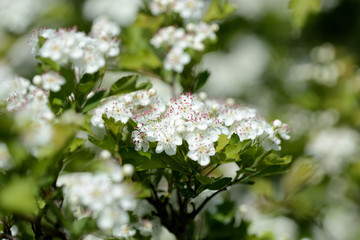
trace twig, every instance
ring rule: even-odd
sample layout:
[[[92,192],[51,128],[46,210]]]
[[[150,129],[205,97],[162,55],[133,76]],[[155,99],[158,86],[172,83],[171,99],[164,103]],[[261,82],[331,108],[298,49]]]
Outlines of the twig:
[[[221,192],[226,190],[228,188],[226,187],[224,188],[219,190],[214,193],[205,199],[199,207],[190,214],[191,219],[192,218],[195,218],[199,213],[205,206],[207,202],[208,202],[214,197]]]

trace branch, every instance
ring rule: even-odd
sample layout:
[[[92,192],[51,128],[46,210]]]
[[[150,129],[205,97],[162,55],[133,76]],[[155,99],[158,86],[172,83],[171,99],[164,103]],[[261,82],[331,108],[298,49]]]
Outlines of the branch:
[[[221,192],[226,190],[228,186],[224,188],[217,191],[205,199],[200,206],[189,215],[191,218],[195,218],[199,213],[205,206],[207,202],[208,202],[214,197]]]

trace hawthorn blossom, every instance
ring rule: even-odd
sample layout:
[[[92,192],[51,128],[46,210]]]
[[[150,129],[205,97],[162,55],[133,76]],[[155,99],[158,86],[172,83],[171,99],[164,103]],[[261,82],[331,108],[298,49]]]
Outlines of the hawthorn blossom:
[[[322,163],[321,165],[328,174],[335,174],[339,173],[342,169],[350,163],[356,160],[359,154],[359,150],[360,136],[358,132],[352,129],[341,126],[343,127],[331,128],[326,128],[312,134],[310,139],[308,143],[305,148],[305,152],[316,160]]]
[[[178,28],[174,26],[170,26],[162,28],[153,37],[149,42],[156,48],[162,48],[166,50],[167,54],[164,61],[164,68],[167,70],[172,70],[179,73],[183,71],[184,66],[188,64],[191,60],[190,55],[186,51],[186,49],[193,49],[197,51],[203,51],[205,48],[204,42],[206,39],[215,40],[216,38],[215,32],[218,30],[218,25],[214,24],[209,25],[209,24],[202,22],[198,23],[193,23],[187,24],[186,29],[182,28]]]
[[[61,89],[61,85],[63,85],[67,82],[66,81],[59,73],[52,71],[48,71],[50,72],[43,73],[42,75],[38,75],[34,76],[33,81],[34,84],[37,85],[41,86],[42,88],[46,90],[50,90],[54,92],[57,92]]]
[[[184,19],[200,19],[203,12],[204,5],[205,5],[203,0],[177,0],[174,5],[173,10],[178,13]]]
[[[170,11],[171,11],[171,7],[175,2],[177,0],[152,0],[148,5],[153,15],[158,15],[165,12]]]
[[[198,162],[200,165],[204,166],[209,164],[210,162],[210,156],[216,155],[215,154],[214,142],[209,138],[205,137],[201,135],[191,135],[193,134],[189,135],[188,136],[186,140],[188,142],[189,146],[189,151],[187,155],[193,160]]]
[[[101,16],[101,17],[96,18],[93,23],[90,34],[92,37],[107,40],[113,38],[120,34],[120,27],[115,23],[111,21],[106,17],[105,16]]]
[[[39,148],[49,143],[53,136],[52,122],[55,116],[48,104],[48,92],[41,89],[31,84],[30,81],[24,78],[14,76],[8,80],[10,81],[12,90],[5,99],[6,111],[14,114],[14,123],[16,127],[22,130],[21,139],[26,147],[28,148],[33,155],[37,156]]]
[[[182,144],[182,139],[176,132],[174,127],[173,126],[169,126],[164,130],[160,131],[152,138],[151,139],[158,142],[157,145],[156,150],[155,148],[156,153],[160,153],[164,151],[168,155],[175,155],[176,153],[177,146],[183,145]]]
[[[146,133],[142,131],[134,130],[132,133],[132,139],[135,145],[135,150],[140,151],[142,151],[147,152],[149,148],[149,143],[147,139],[147,135]]]
[[[40,47],[38,39],[32,40],[33,46],[33,52],[43,58],[48,58],[61,65],[72,64],[79,69],[80,74],[89,73],[94,73],[106,65],[106,57],[113,57],[119,54],[119,46],[117,39],[113,37],[117,31],[111,24],[110,22],[104,23],[95,22],[93,27],[92,36],[88,36],[81,32],[77,32],[75,28],[70,29],[48,30],[43,30],[39,31],[37,36],[45,39],[45,41]],[[104,29],[102,32],[99,28],[105,24],[108,24],[110,29]]]
[[[141,122],[146,121],[149,119],[156,120],[165,110],[165,105],[164,101],[155,95],[155,89],[151,89],[149,90],[145,90],[134,92],[128,94],[115,97],[107,101],[103,102],[103,104],[94,110],[91,120],[92,125],[104,128],[104,121],[102,117],[104,113],[108,118],[113,118],[117,121],[121,121],[123,123],[127,123],[130,118],[137,122]]]
[[[65,201],[64,206],[70,208],[77,218],[81,218],[85,216],[93,217],[96,221],[98,227],[106,234],[114,236],[119,236],[119,230],[124,226],[128,226],[130,219],[128,212],[134,210],[136,206],[135,195],[127,184],[123,182],[122,168],[110,160],[109,163],[110,164],[105,172],[91,173],[73,173],[60,175],[57,181],[57,186],[63,186]]]
[[[8,0],[0,0],[0,27],[5,29],[16,34],[20,34],[26,31],[29,26],[35,21],[37,17],[47,11],[59,1],[52,1],[50,2],[42,0],[18,0],[14,1]]]
[[[119,237],[125,238],[128,239],[136,234],[136,230],[132,228],[128,225],[122,225],[122,226],[115,229],[114,230],[114,236]]]
[[[152,14],[157,15],[168,12],[173,12],[177,13],[185,20],[196,19],[200,19],[202,15],[205,4],[203,0],[152,0],[148,5],[152,13]]]
[[[116,100],[122,106],[121,111],[127,111],[131,116],[127,116],[125,121],[115,117],[116,121],[120,121],[124,123],[130,118],[138,125],[131,134],[131,137],[136,151],[149,151],[151,142],[156,143],[155,152],[160,153],[164,151],[168,155],[176,155],[177,147],[182,145],[184,139],[189,145],[187,156],[201,165],[204,166],[210,163],[210,158],[216,154],[214,146],[221,135],[226,135],[229,139],[235,133],[241,142],[248,140],[260,143],[267,152],[272,149],[280,150],[281,139],[289,140],[289,128],[279,120],[274,120],[272,124],[269,123],[257,113],[256,109],[235,105],[234,101],[230,101],[219,99],[207,99],[203,95],[201,99],[196,95],[188,93],[171,99],[166,106],[154,95],[147,91],[138,91],[120,96]],[[99,125],[99,116],[105,114],[109,116],[119,114],[107,105],[114,101],[113,99],[94,111],[94,115],[91,120],[94,125]],[[160,107],[162,111],[157,111]],[[152,105],[151,109],[148,105]]]
[[[190,55],[187,53],[182,50],[184,49],[178,48],[173,48],[168,54],[165,59],[164,62],[164,68],[167,70],[173,70],[176,72],[181,73],[183,70],[185,65],[189,63],[191,59]]]

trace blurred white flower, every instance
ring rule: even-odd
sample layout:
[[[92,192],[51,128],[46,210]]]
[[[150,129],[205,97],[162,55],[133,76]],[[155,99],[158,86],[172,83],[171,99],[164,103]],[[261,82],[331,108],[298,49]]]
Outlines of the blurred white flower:
[[[354,130],[349,128],[343,127],[337,128],[328,128],[321,130],[315,134],[312,135],[306,146],[305,151],[308,155],[312,156],[321,162],[321,166],[325,169],[327,173],[332,174],[341,172],[343,166],[352,161],[353,161],[359,152],[360,135]]]
[[[85,0],[83,8],[83,13],[86,18],[90,20],[94,20],[100,16],[106,16],[118,23],[119,25],[124,26],[130,25],[135,19],[137,15],[138,9],[141,4],[141,0],[130,0],[132,1],[126,0]]]
[[[276,15],[281,17],[290,19],[290,12],[288,9],[288,0],[230,0],[231,4],[235,5],[237,9],[237,13],[243,17],[249,20],[256,20],[262,17],[267,13],[271,12],[276,13]]]
[[[187,53],[181,48],[172,48],[170,52],[167,55],[164,61],[164,68],[167,70],[172,70],[176,72],[181,73],[183,70],[185,65],[189,63],[191,59],[190,55]]]
[[[33,81],[33,83],[40,86],[44,89],[46,90],[50,90],[54,92],[58,92],[61,88],[61,85],[63,85],[67,82],[66,81],[59,73],[52,71],[48,71],[50,72],[42,73],[44,74],[34,76]]]
[[[65,207],[70,208],[74,215],[78,218],[89,216],[93,217],[96,221],[98,226],[102,231],[106,235],[120,236],[119,229],[123,229],[122,233],[125,234],[124,226],[128,227],[128,225],[130,218],[128,211],[133,211],[136,206],[135,193],[131,190],[130,186],[123,182],[122,169],[123,168],[109,160],[109,166],[105,172],[91,173],[76,173],[60,175],[57,182],[57,186],[63,186],[65,198]]]
[[[34,45],[33,49],[36,54],[44,58],[49,58],[57,63],[61,65],[65,65],[69,63],[73,64],[78,70],[81,75],[85,73],[94,73],[106,65],[106,57],[113,57],[119,55],[119,43],[116,38],[112,38],[109,34],[113,33],[107,33],[105,37],[101,35],[102,33],[97,32],[93,33],[96,38],[85,35],[83,32],[77,32],[75,28],[71,29],[60,29],[56,31],[52,30],[40,30],[37,35],[46,39],[42,46],[39,46],[39,42],[36,38],[32,41]],[[97,28],[95,24],[95,29]]]
[[[198,23],[191,23],[187,24],[185,29],[172,26],[165,27],[160,29],[157,34],[154,35],[150,42],[155,48],[164,48],[168,52],[165,58],[164,63],[164,68],[167,70],[172,70],[179,73],[183,71],[184,66],[188,64],[191,60],[191,56],[186,52],[186,49],[193,49],[197,51],[203,51],[205,48],[204,42],[206,39],[215,40],[216,36],[215,32],[218,31],[218,24],[208,24],[204,22],[200,22]]]
[[[110,19],[104,16],[100,16],[94,20],[90,33],[92,37],[96,38],[105,39],[105,40],[118,36],[120,33],[120,27],[115,23],[109,20]]]
[[[267,66],[269,59],[269,50],[266,44],[256,36],[249,35],[238,39],[234,39],[233,43],[230,48],[231,49],[230,53],[215,52],[205,55],[203,62],[203,68],[209,70],[211,74],[203,90],[212,96],[233,97],[237,97],[241,94],[245,93],[255,86],[259,84],[261,77]]]
[[[3,28],[17,34],[21,34],[33,23],[36,18],[45,8],[49,6],[49,2],[42,0],[18,0],[14,1],[8,0],[0,0],[0,29]]]

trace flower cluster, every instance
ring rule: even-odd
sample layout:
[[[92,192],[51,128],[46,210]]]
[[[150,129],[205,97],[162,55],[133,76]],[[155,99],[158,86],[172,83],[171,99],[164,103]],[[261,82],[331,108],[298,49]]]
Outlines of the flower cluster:
[[[59,73],[52,71],[48,71],[50,72],[43,73],[42,75],[38,75],[34,76],[33,81],[34,84],[40,86],[44,89],[46,90],[50,90],[54,92],[58,92],[61,88],[61,85],[63,85],[67,82],[66,81]]]
[[[326,44],[319,46],[315,47],[311,50],[310,57],[310,61],[295,64],[291,67],[289,71],[288,78],[292,81],[297,85],[302,82],[313,81],[321,85],[332,87],[336,85],[340,78],[344,76],[347,73],[346,68],[346,60],[342,59],[336,54],[336,50],[334,46],[330,44]]]
[[[52,129],[51,122],[55,117],[48,105],[48,92],[41,89],[31,84],[30,81],[24,78],[14,76],[6,81],[10,86],[11,91],[5,98],[6,110],[15,114],[15,122],[16,126],[23,130],[22,139],[27,147],[36,155],[37,147],[46,145],[52,137]]]
[[[4,28],[5,29],[17,34],[21,34],[33,23],[37,16],[41,14],[44,10],[44,6],[48,7],[53,5],[54,0],[50,3],[43,0],[20,0],[16,1],[6,0],[2,0],[0,3],[0,29]]]
[[[191,59],[189,54],[184,50],[189,49],[193,49],[197,51],[202,51],[205,47],[204,42],[206,39],[215,40],[216,38],[215,32],[219,29],[217,24],[212,24],[210,25],[204,22],[198,23],[191,23],[187,24],[185,29],[172,26],[165,27],[159,30],[159,31],[150,41],[155,48],[159,48],[163,47],[166,49],[170,49],[164,61],[164,65],[165,69],[169,70],[173,70],[177,72],[182,72],[185,65],[189,63]]]
[[[352,129],[344,127],[340,127],[336,128],[325,128],[316,133],[312,135],[310,140],[306,146],[305,151],[306,153],[322,163],[321,165],[325,170],[329,174],[339,173],[342,169],[345,166],[349,163],[356,160],[359,153],[358,146],[360,142],[360,136],[358,132]]]
[[[130,218],[128,211],[133,211],[136,206],[135,195],[129,185],[124,182],[124,178],[128,173],[117,164],[108,160],[106,172],[90,173],[74,173],[61,175],[58,179],[57,186],[63,186],[65,198],[65,207],[69,208],[76,218],[91,217],[95,219],[99,228],[103,233],[118,237],[132,237],[136,231],[129,226]]]
[[[120,27],[115,23],[111,21],[106,17],[105,16],[101,16],[94,20],[91,30],[90,35],[95,38],[99,39],[103,39],[107,41],[112,39],[120,34]]]
[[[109,100],[104,103],[94,111],[91,121],[92,125],[97,126],[103,128],[104,126],[103,114],[105,114],[108,118],[112,118],[116,121],[120,121],[123,123],[127,123],[130,118],[137,122],[141,122],[150,119],[156,120],[165,110],[165,104],[160,98],[156,96],[154,88],[149,90],[146,90],[134,92],[129,94],[116,97]]]
[[[197,19],[201,18],[205,4],[203,0],[153,0],[149,3],[149,7],[152,13],[152,14],[157,15],[167,12],[174,12],[179,14],[182,18],[186,20],[189,19]]]
[[[219,100],[209,99],[202,101],[195,95],[188,93],[173,99],[168,103],[165,110],[161,100],[154,97],[156,101],[149,101],[143,102],[142,107],[148,109],[145,111],[139,111],[135,116],[133,113],[134,105],[128,103],[125,99],[132,99],[135,93],[142,96],[147,92],[141,91],[140,92],[124,95],[118,98],[116,104],[111,101],[96,110],[92,120],[92,124],[99,125],[104,123],[99,123],[100,116],[104,114],[124,123],[131,117],[137,123],[137,127],[132,133],[132,139],[135,145],[135,149],[139,151],[148,151],[150,146],[149,142],[157,142],[155,152],[160,153],[164,151],[169,155],[175,155],[177,150],[177,146],[183,145],[183,140],[187,142],[189,150],[187,154],[188,157],[203,166],[209,164],[211,156],[215,155],[215,145],[220,135],[226,135],[230,138],[234,134],[239,136],[240,141],[251,140],[256,140],[261,143],[265,150],[275,149],[280,150],[281,139],[289,139],[287,125],[276,119],[271,125],[257,114],[257,110],[250,108],[243,108],[225,101]],[[109,104],[121,106],[117,108],[110,108]],[[146,103],[151,108],[146,108]]]
[[[99,19],[94,22],[90,36],[85,35],[83,32],[77,32],[75,28],[71,29],[61,29],[57,30],[51,29],[44,29],[39,31],[36,35],[34,41],[33,52],[43,58],[49,58],[59,64],[64,65],[71,63],[79,70],[81,74],[88,73],[94,73],[106,65],[106,57],[113,57],[119,55],[119,43],[115,37],[120,31],[114,24],[104,19]],[[38,40],[39,38],[44,39],[44,42]]]

